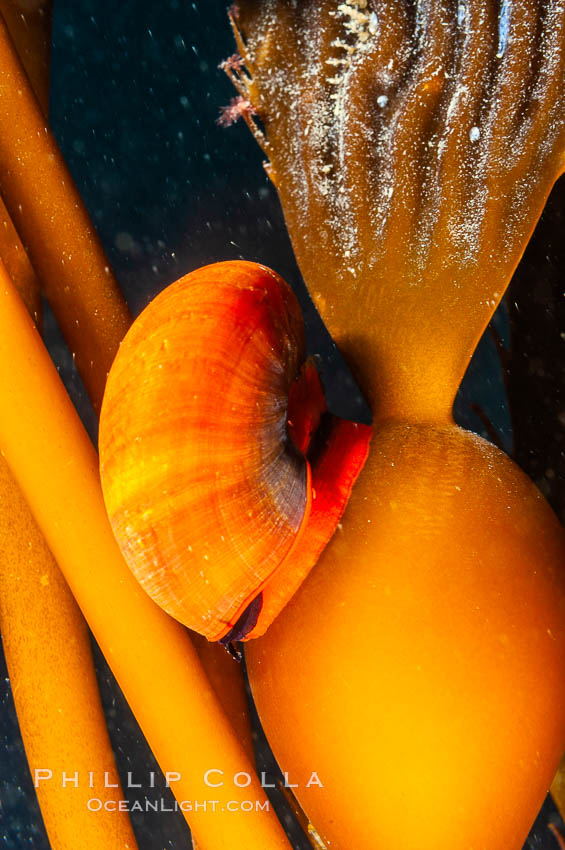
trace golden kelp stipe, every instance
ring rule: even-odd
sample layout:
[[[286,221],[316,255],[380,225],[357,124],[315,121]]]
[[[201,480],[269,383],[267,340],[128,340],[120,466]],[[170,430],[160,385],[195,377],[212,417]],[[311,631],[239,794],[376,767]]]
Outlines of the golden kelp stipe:
[[[71,766],[85,777],[89,771],[102,778],[106,770],[114,789],[99,789],[105,801],[117,801],[122,795],[98,691],[87,628],[81,614],[3,457],[0,462],[0,629],[13,698],[31,775],[40,769],[43,779],[36,788],[43,821],[52,850],[74,850],[78,834],[86,845],[134,850],[137,845],[126,812],[104,812],[94,815],[86,807],[93,790],[87,787],[63,787],[59,776]],[[50,4],[40,1],[31,4],[14,0],[0,0],[0,8],[43,109],[47,113],[49,80]],[[17,232],[0,197],[0,255],[34,322],[40,325],[41,301],[39,282]]]

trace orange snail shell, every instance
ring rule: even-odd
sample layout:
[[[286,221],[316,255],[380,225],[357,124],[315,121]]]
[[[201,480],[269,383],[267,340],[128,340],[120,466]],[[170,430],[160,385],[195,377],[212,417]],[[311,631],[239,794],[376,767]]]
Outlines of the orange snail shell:
[[[292,290],[277,274],[260,265],[244,262],[224,262],[201,268],[168,287],[149,304],[127,333],[110,372],[101,413],[99,441],[103,495],[113,530],[127,563],[148,594],[177,620],[211,640],[252,638],[263,633],[305,577],[335,529],[368,451],[370,428],[334,418],[313,470],[304,452],[326,407],[316,371],[308,360],[304,365],[304,337],[301,311]]]

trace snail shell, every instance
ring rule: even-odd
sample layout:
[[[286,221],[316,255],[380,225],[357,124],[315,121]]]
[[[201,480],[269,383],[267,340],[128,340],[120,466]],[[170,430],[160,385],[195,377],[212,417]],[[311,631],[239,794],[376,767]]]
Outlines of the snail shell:
[[[352,451],[338,447],[344,433],[364,426],[335,424],[333,437],[319,457],[323,466],[331,443],[341,455],[334,465],[347,467],[321,521],[321,507],[306,452],[311,434],[326,408],[317,374],[309,361],[305,365],[303,321],[297,300],[288,285],[272,271],[250,262],[226,262],[204,267],[175,282],[155,298],[132,325],[110,371],[100,419],[101,484],[111,525],[126,561],[148,594],[174,617],[212,641],[261,635],[303,579],[335,528],[353,482],[366,455],[367,434],[364,430],[360,447],[356,431]],[[312,515],[316,520],[312,533],[305,533]],[[289,395],[294,414],[289,417]]]

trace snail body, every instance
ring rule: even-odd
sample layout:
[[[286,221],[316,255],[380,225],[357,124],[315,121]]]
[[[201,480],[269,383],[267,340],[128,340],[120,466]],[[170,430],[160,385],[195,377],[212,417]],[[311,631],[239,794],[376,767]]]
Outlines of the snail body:
[[[252,263],[228,262],[205,267],[177,281],[158,296],[138,318],[126,336],[110,372],[101,413],[99,442],[103,493],[114,534],[131,569],[149,595],[171,615],[210,640],[249,638],[262,633],[312,566],[339,519],[352,483],[366,456],[369,428],[336,421],[313,470],[305,454],[312,434],[326,406],[314,366],[305,360],[302,314],[292,290],[274,272]]]

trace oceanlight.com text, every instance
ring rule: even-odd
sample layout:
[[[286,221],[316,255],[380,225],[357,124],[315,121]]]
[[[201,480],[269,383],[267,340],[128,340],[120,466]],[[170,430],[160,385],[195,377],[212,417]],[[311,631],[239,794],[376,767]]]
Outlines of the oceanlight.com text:
[[[93,812],[105,811],[110,812],[174,812],[178,811],[187,812],[245,812],[270,811],[270,801],[250,800],[233,800],[222,803],[217,800],[182,801],[159,799],[151,800],[147,798],[143,800],[130,801],[122,799],[118,800],[102,800],[98,798],[91,798],[87,803],[87,808]]]

